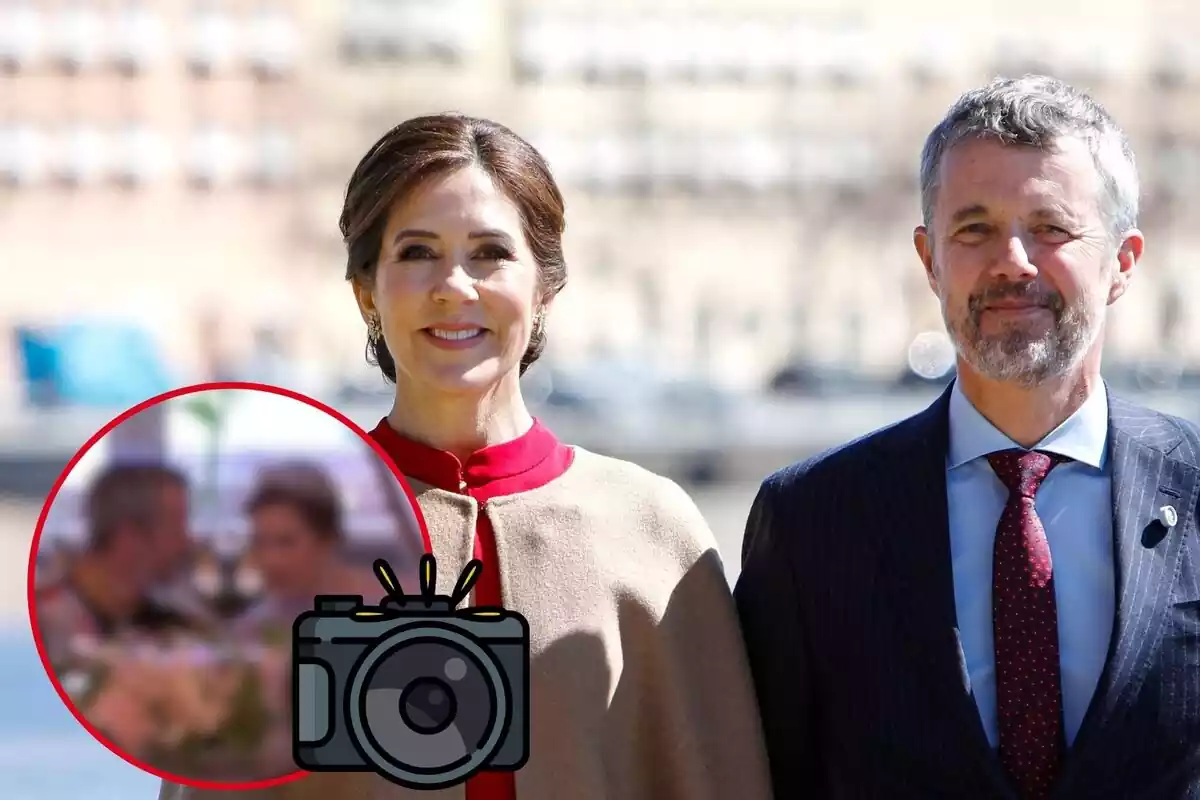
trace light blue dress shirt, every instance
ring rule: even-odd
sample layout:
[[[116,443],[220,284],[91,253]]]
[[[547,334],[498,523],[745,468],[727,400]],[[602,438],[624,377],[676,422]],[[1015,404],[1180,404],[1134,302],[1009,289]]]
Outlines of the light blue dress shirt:
[[[1058,617],[1064,720],[1068,745],[1073,741],[1091,701],[1106,659],[1115,616],[1115,585],[1112,532],[1111,472],[1106,461],[1108,411],[1106,391],[1101,383],[1076,413],[1044,438],[1034,449],[1057,453],[1074,460],[1054,467],[1041,486],[1034,501],[1051,549]],[[957,619],[971,686],[987,736],[994,747],[998,744],[992,617],[992,568],[995,531],[1009,492],[993,472],[985,456],[994,451],[1019,447],[976,410],[955,382],[949,406],[950,439],[947,466],[948,513]]]

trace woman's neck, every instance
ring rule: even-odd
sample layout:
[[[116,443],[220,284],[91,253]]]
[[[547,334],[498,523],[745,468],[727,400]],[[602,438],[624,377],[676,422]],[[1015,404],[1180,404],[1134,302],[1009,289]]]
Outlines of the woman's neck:
[[[482,396],[469,394],[446,394],[417,396],[418,392],[407,392],[398,386],[395,404],[387,418],[390,426],[403,436],[434,448],[452,453],[464,461],[480,449],[516,439],[530,430],[534,422],[518,389],[501,386]]]

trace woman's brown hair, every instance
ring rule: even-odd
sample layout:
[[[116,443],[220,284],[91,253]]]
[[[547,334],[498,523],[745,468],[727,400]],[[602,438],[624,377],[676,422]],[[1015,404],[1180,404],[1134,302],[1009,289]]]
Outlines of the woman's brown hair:
[[[398,200],[429,179],[471,166],[482,168],[518,209],[524,234],[538,268],[542,304],[556,296],[566,284],[566,268],[561,237],[565,228],[564,200],[544,158],[533,146],[506,127],[493,121],[452,113],[411,118],[389,131],[365,154],[350,178],[339,226],[348,252],[346,278],[366,284],[373,280],[389,209]],[[545,346],[544,318],[540,303],[529,345],[520,362],[521,375],[542,353]],[[396,382],[396,365],[382,337],[368,341],[369,356],[389,381]]]
[[[284,463],[271,466],[263,471],[244,503],[244,512],[251,515],[268,506],[285,506],[295,510],[320,541],[337,541],[342,538],[343,510],[339,492],[326,471],[315,464],[303,463]]]

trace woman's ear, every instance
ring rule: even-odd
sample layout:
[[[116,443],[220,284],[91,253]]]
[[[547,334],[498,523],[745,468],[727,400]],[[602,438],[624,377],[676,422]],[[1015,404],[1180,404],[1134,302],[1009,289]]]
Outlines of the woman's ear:
[[[373,320],[378,319],[378,313],[374,301],[373,293],[367,282],[359,278],[353,278],[350,283],[364,323],[370,326]]]

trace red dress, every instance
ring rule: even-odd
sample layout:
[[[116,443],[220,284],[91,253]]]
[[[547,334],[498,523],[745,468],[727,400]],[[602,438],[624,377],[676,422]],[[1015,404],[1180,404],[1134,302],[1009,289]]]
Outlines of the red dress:
[[[404,475],[437,488],[470,496],[479,503],[481,508],[475,532],[474,557],[483,563],[483,569],[475,589],[475,605],[503,605],[494,532],[483,505],[492,498],[536,489],[562,475],[571,463],[573,452],[536,419],[531,429],[517,439],[481,449],[461,463],[456,456],[401,436],[383,419],[369,435],[388,453]],[[516,800],[515,775],[510,772],[482,772],[468,781],[465,788],[467,800]]]

